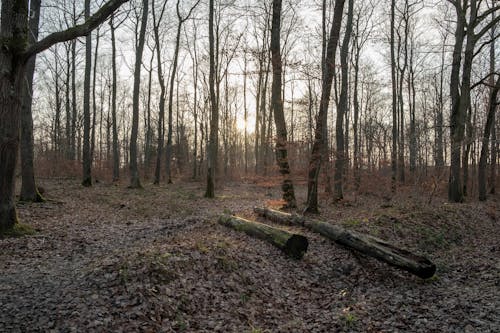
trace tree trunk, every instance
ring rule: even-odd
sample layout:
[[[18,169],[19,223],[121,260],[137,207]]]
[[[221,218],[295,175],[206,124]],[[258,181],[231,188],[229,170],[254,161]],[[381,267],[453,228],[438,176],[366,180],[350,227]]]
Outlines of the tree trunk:
[[[34,161],[32,103],[33,83],[33,77],[35,69],[36,56],[32,56],[26,65],[26,72],[25,79],[22,85],[21,132],[21,168],[22,182],[21,187],[20,200],[27,201],[40,202],[44,200],[37,188],[35,179],[34,168]],[[41,0],[32,0],[30,10],[34,14],[29,21],[29,44],[35,43],[38,37],[40,10]]]
[[[435,164],[437,168],[438,172],[440,172],[444,166],[443,135],[443,110],[444,106],[443,97],[443,85],[445,70],[445,56],[446,35],[443,40],[443,46],[441,54],[441,61],[439,77],[439,90],[437,91],[438,97],[436,120],[435,138],[436,142],[435,159]]]
[[[247,54],[245,49],[244,54],[244,65],[243,92],[244,114],[244,122],[245,126],[244,131],[244,165],[245,175],[249,174],[248,173],[248,153],[249,149],[248,130],[248,121],[247,123],[248,118],[247,95],[247,82],[248,70],[247,66],[248,66]]]
[[[465,24],[461,9],[458,3],[456,8],[457,22],[455,34],[455,40],[450,81],[451,109],[450,118],[450,172],[448,188],[448,197],[450,201],[459,202],[463,202],[463,192],[461,174],[461,148],[464,134],[465,110],[460,107],[462,98],[460,91],[460,70],[462,59],[462,49],[465,36]]]
[[[409,153],[410,171],[412,174],[416,172],[417,152],[417,144],[416,121],[416,99],[415,78],[414,55],[415,50],[414,39],[412,35],[410,43],[409,65],[408,82],[408,100],[410,120],[410,134],[409,132],[410,140]]]
[[[487,199],[486,170],[488,151],[488,146],[490,134],[494,126],[495,113],[498,106],[497,102],[497,98],[498,92],[500,88],[500,76],[496,82],[495,86],[491,88],[489,100],[487,117],[482,140],[482,144],[480,157],[478,169],[478,178],[479,200],[483,201]],[[496,161],[491,161],[491,163],[496,163]]]
[[[360,114],[359,91],[359,64],[361,49],[360,36],[357,35],[360,33],[359,26],[359,16],[356,21],[356,32],[354,36],[355,40],[354,65],[353,63],[354,71],[353,103],[354,114],[353,117],[353,131],[354,141],[353,164],[353,168],[355,189],[359,191],[360,181],[360,150],[361,142],[360,144],[359,121]]]
[[[218,125],[219,121],[218,106],[215,90],[215,61],[214,38],[214,0],[209,0],[209,52],[210,64],[209,79],[210,101],[211,113],[209,146],[207,153],[207,185],[205,197],[210,198],[215,198],[215,169],[217,161],[218,143]]]
[[[136,55],[134,75],[133,98],[133,105],[132,126],[129,146],[130,152],[130,175],[131,179],[130,184],[130,188],[142,188],[139,178],[138,164],[137,147],[137,143],[139,119],[139,101],[140,85],[142,61],[142,57],[145,41],[145,37],[147,22],[149,0],[143,0],[142,16],[137,48]]]
[[[62,103],[60,93],[59,60],[57,56],[58,52],[57,51],[57,44],[55,48],[55,52],[56,57],[54,67],[55,65],[55,80],[54,85],[55,91],[54,96],[55,94],[55,109],[56,107],[54,130],[54,150],[56,153],[56,159],[59,159],[61,150],[61,111]]]
[[[172,184],[171,171],[172,149],[172,133],[173,129],[172,125],[173,117],[173,97],[178,60],[178,55],[180,44],[180,38],[181,28],[183,20],[179,16],[179,20],[177,28],[176,40],[174,52],[173,62],[171,74],[169,90],[168,109],[168,131],[167,136],[166,159],[166,167],[167,183]],[[177,3],[177,8],[179,5],[179,0]]]
[[[144,160],[145,178],[149,179],[151,164],[151,149],[152,139],[151,118],[152,86],[152,82],[153,64],[155,56],[155,48],[154,46],[151,52],[150,65],[148,71],[148,81],[147,100],[147,104],[144,117],[145,135],[144,156]]]
[[[335,53],[338,43],[344,5],[345,0],[339,0],[335,2],[334,16],[329,39],[327,49],[325,63],[326,68],[323,76],[321,100],[317,118],[317,123],[315,131],[315,138],[310,158],[308,174],[308,190],[306,211],[313,213],[318,213],[318,197],[317,192],[318,180],[324,149],[325,140],[324,135],[324,127],[327,126],[327,114],[331,91],[335,64]]]
[[[346,27],[340,53],[341,61],[341,90],[340,94],[339,107],[337,111],[336,126],[336,153],[334,179],[334,199],[339,200],[343,199],[342,178],[343,178],[345,159],[344,127],[343,125],[344,117],[348,112],[348,104],[349,100],[348,91],[348,76],[349,72],[348,63],[348,58],[350,38],[352,33],[353,13],[353,0],[349,0]],[[346,121],[346,127],[348,127],[348,123]]]
[[[88,187],[92,185],[91,172],[91,165],[92,161],[90,143],[90,125],[91,121],[90,108],[90,91],[91,71],[92,63],[91,59],[92,57],[91,32],[89,32],[86,37],[85,48],[85,66],[84,81],[83,104],[83,169],[82,171],[83,175],[82,186]],[[85,0],[85,21],[90,17],[90,0]]]
[[[93,106],[92,108],[93,112],[92,119],[91,136],[90,141],[91,145],[90,149],[91,165],[94,158],[95,150],[95,144],[97,121],[97,111],[96,88],[97,66],[99,47],[99,29],[97,29],[96,36],[96,41],[94,53],[94,59],[92,85],[92,92]],[[102,120],[103,106],[102,108],[103,100],[103,92],[101,87],[101,94],[100,127],[100,145],[102,142]],[[99,164],[103,158],[100,155],[102,150],[100,146],[99,153]]]
[[[390,47],[391,69],[392,97],[392,138],[391,161],[391,168],[392,190],[394,191],[396,187],[397,171],[397,139],[398,135],[397,116],[397,93],[396,70],[396,65],[394,45],[395,43],[395,0],[391,0],[391,5],[390,33]]]
[[[286,203],[286,206],[292,208],[296,207],[296,202],[293,184],[290,175],[290,169],[288,160],[287,141],[287,133],[283,107],[283,102],[281,94],[282,72],[282,61],[280,51],[280,38],[281,10],[282,4],[281,0],[273,0],[273,10],[271,36],[271,47],[273,72],[272,91],[272,105],[277,134],[276,139],[276,160],[280,173],[283,177],[282,184],[283,199]]]
[[[157,186],[160,182],[161,174],[161,161],[163,152],[164,140],[164,132],[165,102],[165,96],[166,92],[165,81],[163,74],[162,58],[161,53],[162,50],[160,41],[159,28],[164,13],[166,2],[164,2],[162,9],[158,18],[157,19],[155,6],[152,6],[154,40],[155,38],[157,61],[157,68],[158,80],[160,87],[159,106],[158,129],[156,160],[154,182]]]
[[[66,115],[65,136],[65,156],[67,160],[71,160],[71,124],[72,120],[71,119],[72,115],[71,110],[71,98],[70,100],[71,86],[70,84],[71,80],[71,46],[72,42],[65,44],[66,50],[66,66],[65,89],[65,111]]]
[[[390,265],[409,272],[422,278],[429,278],[433,276],[436,270],[436,266],[426,258],[415,254],[407,250],[399,248],[393,245],[375,237],[347,230],[335,225],[320,221],[308,220],[301,216],[294,214],[290,214],[265,208],[256,208],[253,209],[258,214],[267,218],[272,221],[283,224],[303,226],[328,238],[341,245],[377,259]]]
[[[288,255],[296,259],[301,259],[307,250],[308,246],[308,241],[306,237],[298,234],[294,234],[287,231],[270,226],[265,224],[244,219],[239,217],[227,215],[221,215],[218,220],[219,224],[229,227],[237,231],[240,231],[254,237],[265,241],[280,249]]]
[[[120,162],[118,142],[118,128],[116,112],[117,112],[116,102],[117,96],[117,76],[116,53],[116,42],[115,33],[116,27],[114,24],[114,15],[112,15],[110,21],[111,38],[112,54],[112,76],[111,99],[111,114],[112,130],[113,172],[113,182],[119,181]]]
[[[463,184],[463,196],[467,196],[468,189],[469,169],[469,158],[471,151],[471,147],[473,139],[473,135],[472,114],[474,112],[472,103],[471,102],[467,110],[466,121],[466,140],[464,141],[464,145],[462,158]],[[474,104],[474,109],[476,107]]]
[[[77,130],[76,125],[77,127],[77,113],[76,90],[76,42],[77,41],[73,40],[71,46],[71,90],[72,94],[71,101],[71,113],[72,111],[71,120],[71,133],[70,160],[75,161],[77,156],[77,146],[76,142]]]
[[[496,126],[496,113],[494,113],[493,116],[491,128],[491,142],[490,175],[489,183],[490,185],[490,194],[495,194],[496,190],[496,172],[497,162],[498,144]],[[492,25],[490,32],[490,37],[492,40],[490,46],[490,73],[495,72],[495,37],[496,25]],[[494,77],[490,76],[489,84],[493,87],[494,81]],[[496,15],[495,12],[491,12],[492,20],[495,20]],[[495,88],[491,87],[490,90],[490,94],[492,94],[494,89]]]
[[[15,169],[18,155],[19,141],[20,118],[22,105],[21,97],[22,85],[26,74],[25,67],[28,60],[34,55],[59,42],[63,42],[86,34],[107,17],[125,1],[123,0],[111,0],[105,4],[107,10],[98,11],[93,17],[93,22],[84,24],[67,30],[49,35],[41,41],[28,45],[19,41],[28,41],[28,0],[2,0],[0,23],[1,21],[0,38],[4,44],[10,46],[0,48],[0,174],[0,231],[12,228],[17,221],[17,216],[14,197],[15,189]]]

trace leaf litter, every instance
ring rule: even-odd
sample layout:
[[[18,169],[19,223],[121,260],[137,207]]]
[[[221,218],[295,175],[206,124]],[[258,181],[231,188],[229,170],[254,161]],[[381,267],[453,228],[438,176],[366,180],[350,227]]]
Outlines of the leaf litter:
[[[429,205],[427,199],[403,194],[396,200],[369,195],[359,196],[334,204],[322,200],[320,219],[377,236],[425,255],[438,264],[436,277],[423,280],[336,245],[316,234],[292,227],[309,238],[309,252],[299,261],[290,259],[270,245],[216,224],[217,215],[225,211],[261,221],[252,211],[253,206],[279,204],[279,185],[252,183],[226,184],[216,199],[204,199],[202,184],[190,182],[161,186],[147,186],[142,190],[131,190],[122,186],[100,183],[91,188],[79,188],[70,180],[43,180],[50,201],[41,204],[19,205],[20,219],[38,232],[33,236],[0,239],[0,331],[19,332],[51,331],[56,332],[102,331],[123,332],[395,332],[500,332],[500,254],[498,197],[484,203],[449,204],[437,198]],[[305,197],[305,186],[298,186],[299,197]]]

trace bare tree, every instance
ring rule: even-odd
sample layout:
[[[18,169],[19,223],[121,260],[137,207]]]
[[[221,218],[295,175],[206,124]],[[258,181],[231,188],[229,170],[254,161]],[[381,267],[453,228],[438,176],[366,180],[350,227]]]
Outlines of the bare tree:
[[[493,13],[500,9],[500,6],[495,6],[480,13],[481,1],[473,0],[448,0],[455,8],[457,20],[455,34],[455,41],[453,53],[453,58],[450,81],[451,108],[450,119],[450,135],[451,153],[450,174],[448,188],[448,200],[456,202],[463,202],[463,190],[461,170],[461,160],[462,146],[464,138],[466,114],[467,109],[470,105],[471,76],[473,59],[476,54],[477,43],[500,19],[498,16],[486,23],[483,22]],[[464,48],[463,57],[462,50]]]
[[[397,170],[397,140],[398,136],[397,109],[397,88],[396,73],[395,44],[395,12],[396,2],[395,0],[391,0],[391,4],[390,31],[390,48],[391,70],[392,98],[392,141],[391,160],[392,182],[392,188],[394,192],[396,186]]]
[[[120,162],[118,136],[117,111],[117,107],[116,103],[117,99],[117,75],[116,52],[116,42],[115,31],[117,27],[114,23],[114,14],[112,14],[111,18],[109,23],[111,32],[111,47],[112,51],[111,58],[112,65],[111,100],[111,118],[112,134],[113,168],[113,176],[112,178],[114,182],[119,180],[120,168]]]
[[[140,24],[141,24],[138,39],[135,64],[134,75],[133,98],[133,106],[132,125],[129,151],[130,149],[130,178],[131,176],[130,184],[130,188],[140,188],[142,187],[140,182],[138,169],[137,142],[139,122],[139,98],[142,62],[142,58],[145,42],[145,35],[147,23],[149,0],[143,0],[142,16]]]
[[[322,91],[315,133],[315,138],[310,158],[308,174],[308,188],[307,205],[305,211],[312,213],[318,213],[317,192],[318,178],[322,160],[323,145],[325,144],[324,132],[324,127],[327,126],[327,114],[334,73],[335,61],[335,54],[339,38],[340,31],[345,0],[339,0],[335,2],[333,23],[332,24],[326,52],[325,63],[326,68],[322,83]]]
[[[215,168],[217,159],[218,145],[218,122],[219,124],[218,104],[215,92],[215,56],[214,33],[214,0],[209,0],[209,52],[210,64],[209,79],[210,101],[211,116],[210,127],[210,135],[207,160],[207,185],[205,197],[211,198],[215,198]]]
[[[92,161],[90,139],[90,124],[91,120],[90,109],[90,84],[91,78],[92,56],[92,46],[91,42],[92,40],[91,31],[86,35],[85,50],[85,63],[84,86],[83,109],[84,124],[83,133],[83,175],[82,186],[88,187],[92,185],[91,170]],[[85,0],[85,20],[88,20],[90,16],[90,0]]]
[[[336,127],[336,154],[334,180],[334,192],[335,200],[339,200],[343,198],[342,181],[346,156],[345,155],[344,131],[343,126],[344,116],[348,111],[348,102],[349,98],[348,85],[348,76],[349,72],[348,63],[348,57],[350,38],[352,33],[353,21],[353,0],[348,0],[348,9],[346,27],[340,53],[341,63],[341,89],[339,102],[339,106],[337,110]],[[348,123],[346,121],[346,127],[348,127]]]
[[[37,188],[35,180],[34,167],[33,129],[32,106],[33,82],[33,77],[35,68],[36,56],[32,56],[28,61],[26,65],[26,77],[22,89],[21,128],[21,168],[22,180],[20,198],[23,201],[30,201],[39,202],[44,200]],[[38,37],[41,0],[32,0],[30,8],[30,12],[28,42],[31,44],[35,43]],[[58,74],[56,68],[56,78]]]
[[[288,160],[287,139],[287,132],[284,114],[281,85],[282,81],[282,61],[280,51],[280,32],[281,20],[282,0],[273,0],[273,7],[271,37],[271,46],[273,74],[272,91],[272,97],[271,101],[273,110],[277,134],[276,141],[276,161],[280,172],[283,178],[282,183],[283,200],[285,200],[286,206],[292,208],[296,207],[296,202],[293,183],[290,177],[290,168]]]
[[[168,126],[167,141],[166,160],[166,164],[167,182],[172,184],[171,171],[172,147],[172,130],[173,132],[172,123],[173,119],[172,115],[173,109],[173,97],[175,82],[177,71],[178,59],[182,26],[185,21],[189,19],[193,11],[197,6],[201,0],[197,0],[195,4],[190,8],[186,16],[184,18],[180,11],[180,0],[177,0],[176,8],[176,12],[178,21],[175,46],[173,58],[173,62],[170,80],[169,92],[168,109]]]
[[[127,0],[111,0],[106,3],[91,17],[82,24],[73,27],[67,30],[53,33],[39,41],[27,46],[27,45],[18,41],[28,39],[28,0],[3,0],[1,10],[0,38],[11,47],[4,47],[0,49],[0,66],[2,74],[0,78],[0,162],[0,211],[0,229],[5,230],[13,227],[17,221],[17,215],[14,200],[15,176],[15,170],[19,145],[19,133],[20,117],[22,104],[18,92],[22,91],[22,85],[25,77],[27,61],[33,56],[43,51],[57,43],[67,41],[86,34],[108,18],[110,14]]]
[[[488,106],[487,118],[483,134],[481,151],[478,172],[479,200],[483,201],[487,199],[486,172],[486,167],[488,151],[489,138],[491,134],[492,130],[494,126],[495,113],[499,103],[497,99],[498,92],[500,88],[500,76],[496,82],[491,88]],[[491,163],[496,163],[496,161],[492,160]]]
[[[157,70],[158,80],[160,87],[159,106],[158,129],[157,149],[154,184],[160,184],[161,166],[161,161],[164,143],[164,127],[165,105],[165,95],[166,93],[165,80],[163,72],[162,55],[161,56],[162,49],[160,39],[160,33],[159,29],[165,12],[166,5],[168,1],[164,1],[158,17],[156,14],[156,6],[152,6],[153,22],[153,30],[156,47],[157,63]]]

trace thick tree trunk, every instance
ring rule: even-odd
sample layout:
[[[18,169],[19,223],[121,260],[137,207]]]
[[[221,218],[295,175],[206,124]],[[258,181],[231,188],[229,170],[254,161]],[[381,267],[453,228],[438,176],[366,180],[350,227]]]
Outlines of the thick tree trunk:
[[[282,70],[282,61],[280,51],[280,38],[281,10],[282,4],[281,0],[273,0],[273,10],[271,36],[271,46],[273,74],[272,91],[272,105],[277,134],[276,139],[276,160],[279,171],[283,178],[282,183],[282,193],[287,207],[296,208],[296,202],[293,184],[290,175],[290,168],[288,160],[287,139],[287,133],[283,107],[283,102],[281,94]]]
[[[239,217],[227,215],[221,215],[218,221],[220,224],[245,233],[256,238],[263,240],[275,246],[293,258],[301,259],[307,250],[308,246],[308,241],[306,237],[302,235],[296,234],[264,224],[244,219]]]
[[[464,135],[465,111],[460,105],[462,100],[460,90],[460,69],[462,61],[462,50],[465,37],[465,23],[460,6],[457,4],[456,10],[457,14],[457,22],[455,34],[455,41],[453,53],[453,57],[450,81],[451,109],[450,118],[450,171],[448,189],[448,197],[450,201],[459,202],[463,202],[463,192],[461,174],[461,147]]]
[[[488,112],[482,140],[482,144],[480,157],[478,171],[478,178],[479,200],[484,201],[487,197],[486,174],[486,170],[488,151],[489,138],[491,133],[494,126],[495,113],[498,106],[497,102],[497,98],[498,92],[500,88],[500,76],[496,82],[495,86],[491,89],[488,108]],[[491,161],[491,163],[496,163],[496,161]]]
[[[139,179],[137,145],[139,118],[139,101],[140,85],[142,61],[142,57],[145,41],[145,37],[147,22],[149,0],[143,0],[142,16],[137,48],[136,55],[134,75],[133,98],[133,106],[132,125],[130,141],[130,178],[131,176],[130,184],[130,188],[140,188],[142,187]]]
[[[267,218],[272,221],[283,224],[303,226],[328,238],[350,249],[353,249],[390,265],[409,272],[423,278],[429,278],[433,276],[436,270],[436,266],[426,258],[415,254],[407,250],[399,248],[373,236],[361,234],[341,228],[341,227],[328,223],[314,220],[308,220],[302,216],[282,212],[270,209],[257,207],[253,210],[258,214]]]
[[[40,202],[44,200],[37,188],[35,180],[34,167],[33,127],[32,108],[33,78],[35,68],[36,56],[32,56],[26,65],[26,70],[25,79],[22,85],[22,98],[21,121],[21,168],[22,182],[21,187],[20,200],[27,201]],[[30,10],[33,14],[29,22],[29,44],[35,43],[38,37],[38,30],[41,0],[32,0]]]
[[[21,91],[24,78],[24,67],[16,61],[14,55],[9,52],[7,48],[0,48],[0,83],[0,232],[12,228],[17,222],[17,216],[15,204],[15,170],[18,156],[20,119],[22,103],[20,94],[15,93]],[[3,30],[2,25],[1,38],[13,38],[12,33]],[[4,6],[6,7],[13,4],[7,1],[2,4],[2,24],[3,22]]]

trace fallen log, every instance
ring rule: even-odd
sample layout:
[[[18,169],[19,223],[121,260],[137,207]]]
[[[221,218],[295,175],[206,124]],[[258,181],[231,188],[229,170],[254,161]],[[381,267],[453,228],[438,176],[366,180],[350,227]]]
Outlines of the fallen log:
[[[261,223],[248,220],[238,217],[224,214],[220,216],[218,222],[223,225],[231,228],[235,230],[244,232],[249,235],[268,242],[277,247],[290,256],[297,259],[301,259],[308,248],[308,241],[306,237],[302,235],[296,234]]]
[[[436,270],[436,266],[431,261],[424,257],[415,254],[407,250],[399,248],[387,242],[375,237],[347,230],[341,227],[324,222],[307,219],[303,216],[286,213],[266,208],[255,207],[254,211],[258,214],[272,221],[283,224],[303,226],[328,238],[348,248],[353,249],[384,262],[395,267],[402,269],[422,278],[429,278],[433,276]]]

